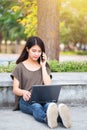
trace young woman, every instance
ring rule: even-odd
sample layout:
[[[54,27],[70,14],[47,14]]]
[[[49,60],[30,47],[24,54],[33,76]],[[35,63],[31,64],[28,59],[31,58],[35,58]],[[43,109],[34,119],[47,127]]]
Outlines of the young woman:
[[[45,49],[43,41],[38,37],[34,36],[31,36],[27,41],[25,46],[20,56],[16,62],[17,64],[16,68],[14,70],[11,75],[13,79],[13,92],[15,95],[16,96],[15,101],[15,105],[14,110],[20,109],[22,112],[33,115],[33,116],[37,121],[47,123],[50,128],[54,128],[58,126],[58,121],[62,121],[63,122],[65,127],[70,127],[70,123],[69,121],[67,126],[67,121],[64,120],[70,119],[70,118],[67,106],[64,106],[64,104],[61,105],[57,107],[57,104],[55,103],[49,103],[43,104],[35,103],[31,104],[30,105],[29,100],[31,96],[31,92],[29,90],[31,89],[32,85],[50,85],[51,83],[50,69],[48,64],[47,63],[47,57],[45,53]],[[61,116],[58,116],[58,107],[59,107]],[[64,111],[66,111],[68,116],[64,115]],[[63,112],[61,112],[62,110]]]

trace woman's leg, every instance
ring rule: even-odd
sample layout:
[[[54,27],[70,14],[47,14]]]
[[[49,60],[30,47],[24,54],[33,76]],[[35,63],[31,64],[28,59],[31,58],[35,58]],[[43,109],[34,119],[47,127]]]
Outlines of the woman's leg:
[[[50,102],[42,105],[45,113],[47,112],[48,107],[50,103]]]
[[[42,122],[46,123],[46,113],[45,113],[42,105],[38,103],[33,103],[35,104],[32,104],[33,115],[36,120]]]
[[[45,104],[44,106],[38,103],[30,104],[29,103],[29,102],[24,101],[22,97],[19,102],[19,106],[21,111],[28,114],[32,114],[37,121],[41,122],[48,123],[48,125],[50,128],[54,128],[57,127],[58,123],[57,125],[57,118],[58,113],[57,109],[58,111],[57,106],[55,103]]]
[[[29,102],[24,101],[22,97],[19,102],[19,106],[21,111],[25,113],[33,115],[34,118],[38,121],[42,122],[46,122],[45,118],[46,120],[46,113],[45,113],[43,108],[41,104],[37,103],[31,104],[29,104]]]
[[[19,107],[22,112],[33,115],[33,111],[32,108],[30,103],[29,105],[29,102],[23,100],[23,98],[20,98],[19,103]]]

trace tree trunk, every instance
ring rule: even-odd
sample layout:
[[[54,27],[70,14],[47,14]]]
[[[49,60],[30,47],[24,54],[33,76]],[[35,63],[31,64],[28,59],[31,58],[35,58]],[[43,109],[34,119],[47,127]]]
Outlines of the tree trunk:
[[[54,60],[54,59],[59,60],[59,24],[58,9],[58,0],[37,0],[38,12],[37,14],[38,18],[38,25],[37,32],[39,37],[44,41],[47,55],[49,59]]]

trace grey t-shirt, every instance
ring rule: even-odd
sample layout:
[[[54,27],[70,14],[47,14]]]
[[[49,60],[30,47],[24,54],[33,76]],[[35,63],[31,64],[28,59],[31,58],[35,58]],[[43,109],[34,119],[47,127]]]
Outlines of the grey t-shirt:
[[[15,77],[19,82],[19,86],[21,89],[30,90],[33,84],[34,85],[40,85],[45,83],[43,83],[42,74],[42,69],[41,68],[35,71],[31,71],[26,68],[22,62],[18,64],[15,68],[11,75],[12,79],[13,78]],[[15,103],[14,110],[15,110],[19,109],[18,104],[20,97],[15,95]],[[50,70],[47,66],[47,71],[50,76]]]

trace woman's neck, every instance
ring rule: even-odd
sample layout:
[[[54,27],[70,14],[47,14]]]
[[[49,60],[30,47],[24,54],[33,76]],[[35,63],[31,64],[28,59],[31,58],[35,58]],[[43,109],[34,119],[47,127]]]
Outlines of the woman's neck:
[[[26,60],[26,61],[33,65],[37,65],[38,63],[38,61],[35,61],[29,58]]]
[[[35,71],[41,68],[40,63],[39,65],[38,61],[33,61],[33,60],[29,58],[23,62],[24,66],[29,70],[31,71]]]

